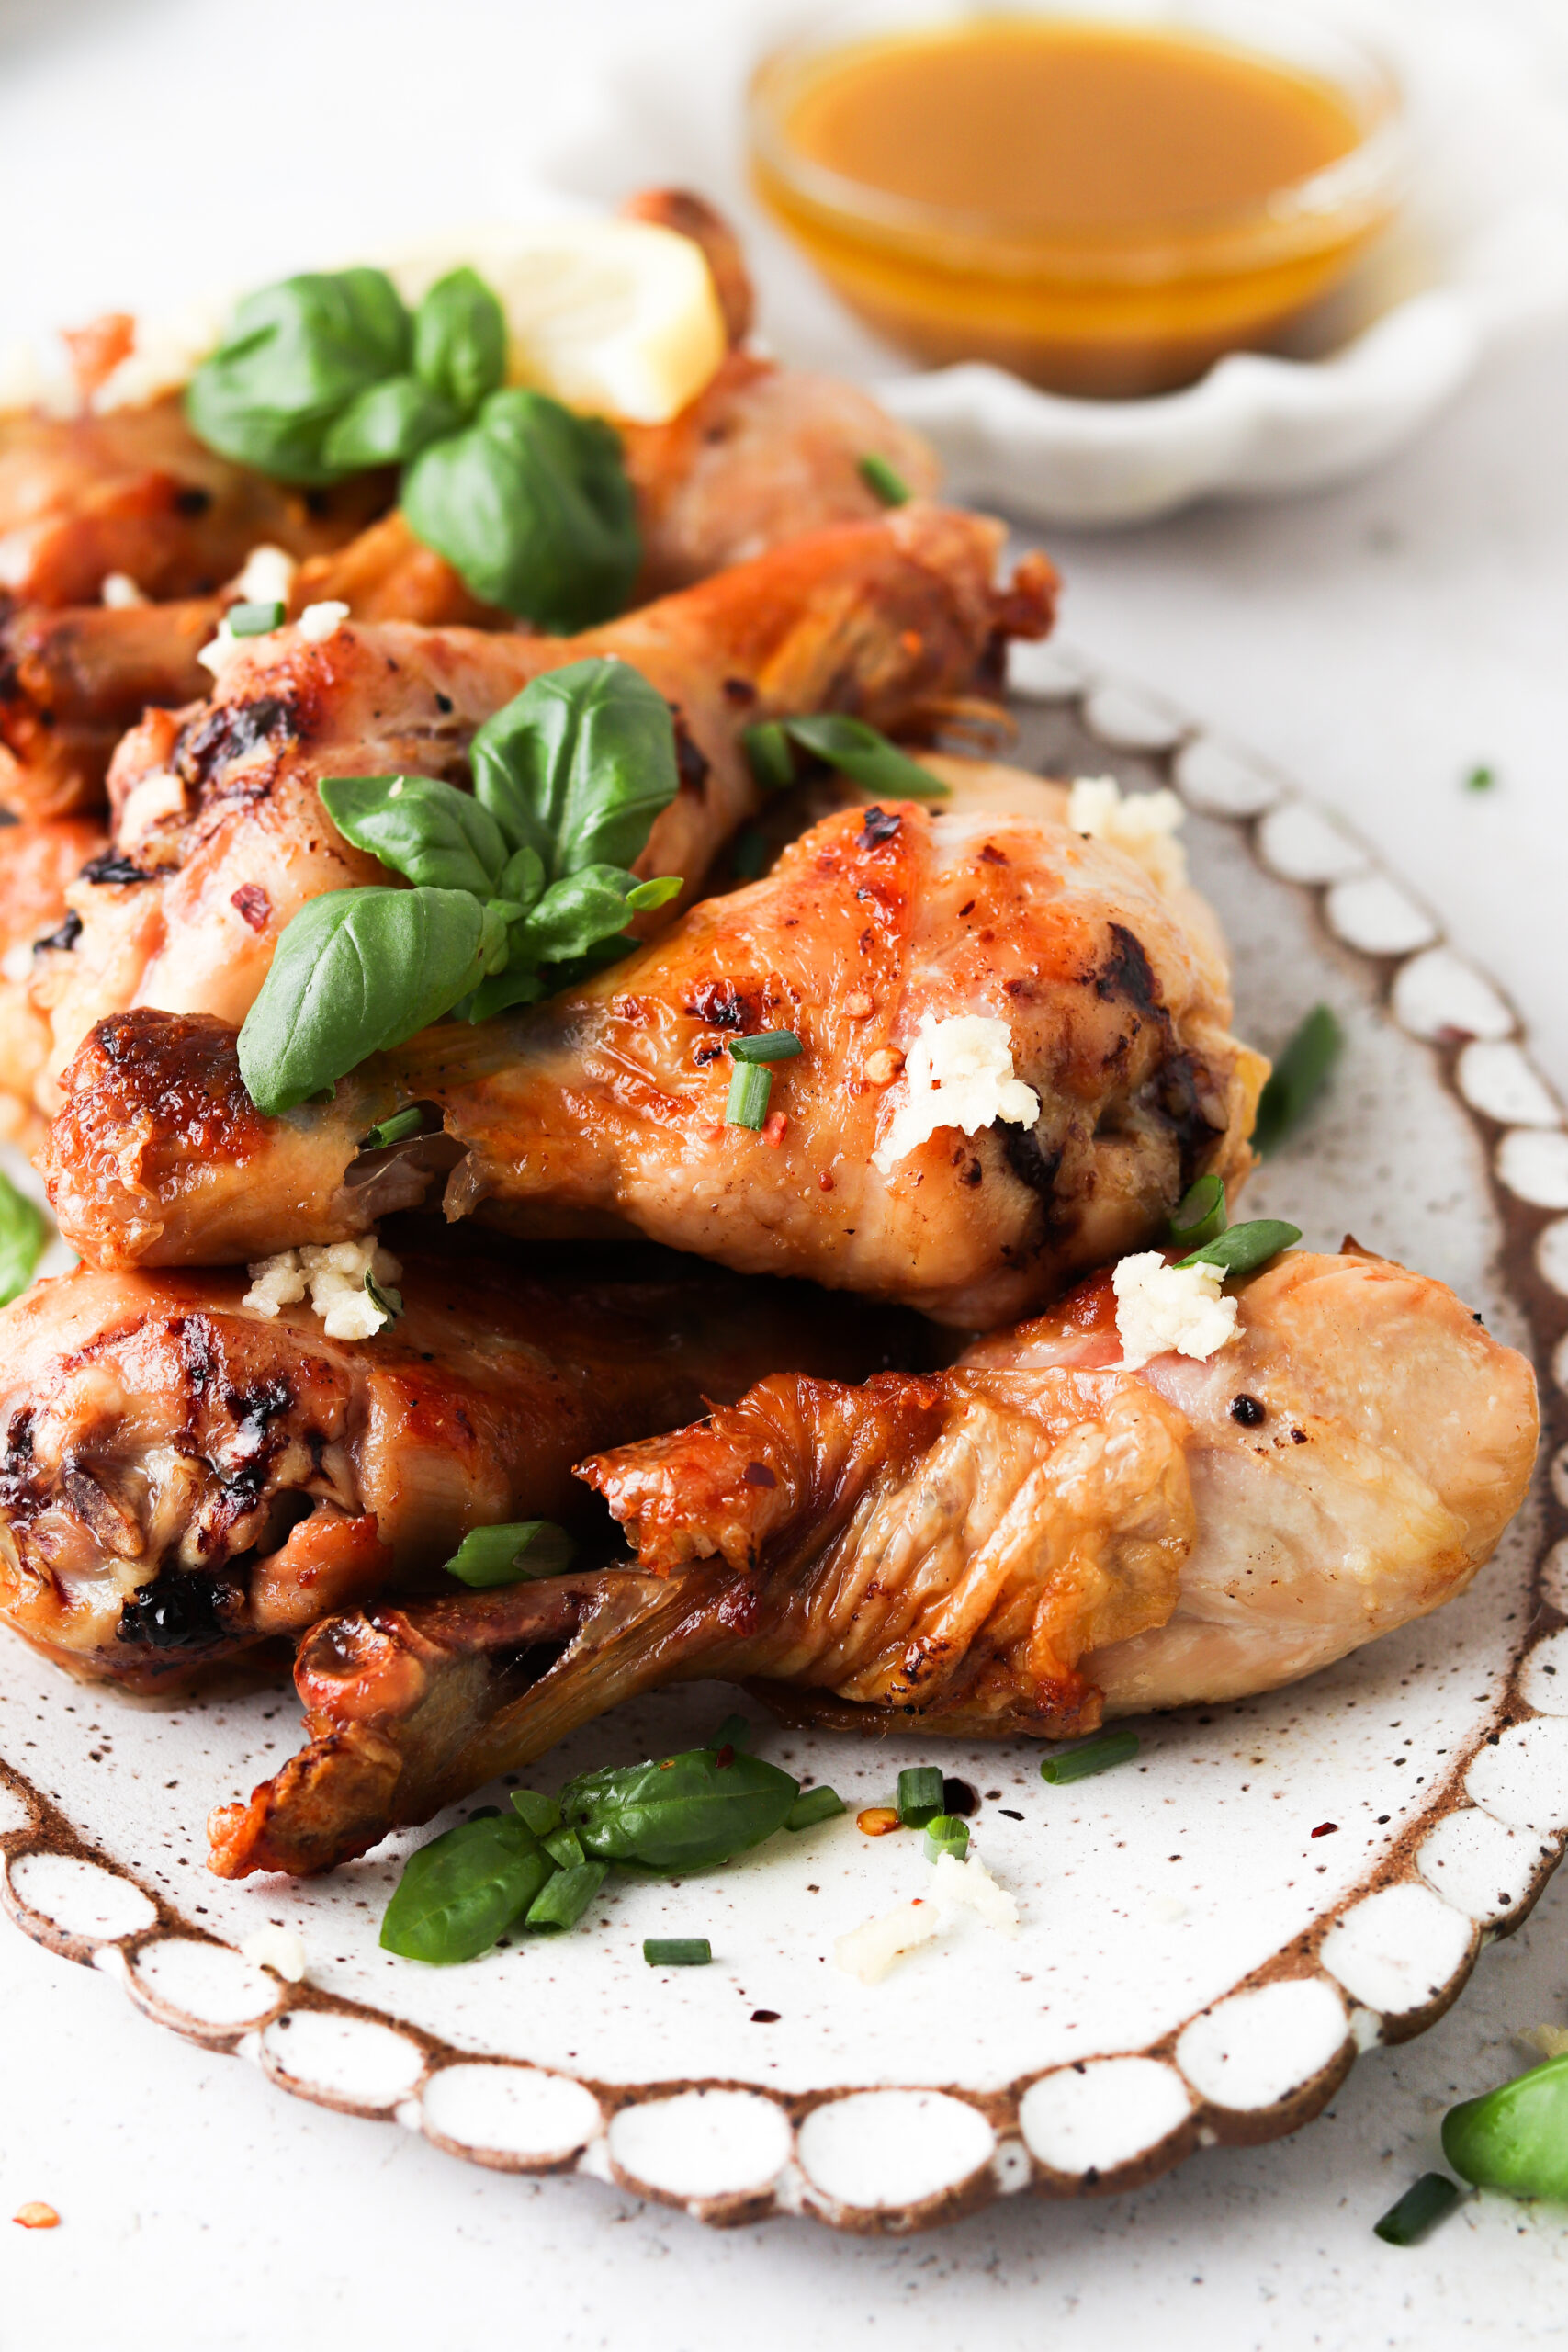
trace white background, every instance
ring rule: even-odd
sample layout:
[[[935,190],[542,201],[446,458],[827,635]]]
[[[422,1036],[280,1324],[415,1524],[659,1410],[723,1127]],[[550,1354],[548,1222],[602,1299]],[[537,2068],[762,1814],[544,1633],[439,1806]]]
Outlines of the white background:
[[[406,2133],[310,2109],[140,2019],[116,1987],[0,1932],[0,2352],[89,2347],[540,2345],[681,2352],[873,2344],[1069,2352],[1135,2331],[1168,2346],[1472,2346],[1558,2340],[1568,2284],[1568,2215],[1483,2199],[1415,2253],[1382,2248],[1370,2222],[1436,2154],[1442,2108],[1515,2069],[1514,2029],[1568,2017],[1568,1883],[1517,1939],[1485,1955],[1460,2007],[1425,2039],[1364,2058],[1327,2114],[1290,2143],[1203,2155],[1139,2196],[1060,2208],[1017,2200],[931,2239],[852,2242],[792,2222],[721,2236],[584,2181],[530,2183],[460,2166]],[[1548,1078],[1568,1087],[1568,330],[1496,361],[1420,443],[1361,485],[1288,505],[1205,509],[1122,537],[1055,537],[1068,587],[1064,632],[1099,662],[1154,686],[1345,811],[1522,1008]],[[700,61],[706,29],[738,14],[714,0],[0,0],[0,338],[115,305],[169,304],[311,256],[505,209],[588,103],[595,73],[651,37]],[[1568,14],[1561,0],[1493,0],[1493,19],[1513,24],[1568,91]],[[60,2208],[59,2231],[24,2233],[2,2217],[33,2197]],[[1461,779],[1479,762],[1498,773],[1492,794],[1466,795]]]

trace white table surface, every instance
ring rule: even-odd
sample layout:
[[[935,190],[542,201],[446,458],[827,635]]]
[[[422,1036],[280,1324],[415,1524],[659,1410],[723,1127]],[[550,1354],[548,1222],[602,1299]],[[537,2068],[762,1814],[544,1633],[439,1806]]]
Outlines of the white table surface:
[[[1442,2109],[1516,2069],[1515,2030],[1568,2017],[1568,1879],[1517,1937],[1486,1954],[1458,2009],[1416,2043],[1364,2057],[1325,2115],[1287,2143],[1208,2154],[1138,2195],[1063,2207],[1014,2199],[942,2234],[908,2242],[847,2240],[794,2222],[720,2235],[583,2180],[528,2182],[462,2166],[406,2132],[311,2109],[141,2019],[114,1985],[0,1930],[0,2218],[35,2197],[58,2207],[63,2225],[46,2234],[0,2225],[0,2352],[85,2347],[536,2345],[681,2352],[871,2344],[1070,2352],[1135,2330],[1169,2347],[1497,2346],[1558,2340],[1568,2279],[1568,2215],[1483,2199],[1414,2253],[1382,2248],[1369,2224],[1437,2152]],[[1061,537],[1052,544],[1068,582],[1064,635],[1261,752],[1351,818],[1522,1007],[1548,1078],[1568,1088],[1568,331],[1494,364],[1420,443],[1363,484],[1290,505],[1204,510],[1123,537]],[[288,266],[307,222],[335,246],[502,209],[633,29],[699,50],[721,0],[385,0],[375,8],[344,0],[0,0],[0,335]],[[1541,47],[1542,71],[1568,72],[1562,0],[1497,1]],[[1483,761],[1500,777],[1490,795],[1466,795],[1461,779]]]

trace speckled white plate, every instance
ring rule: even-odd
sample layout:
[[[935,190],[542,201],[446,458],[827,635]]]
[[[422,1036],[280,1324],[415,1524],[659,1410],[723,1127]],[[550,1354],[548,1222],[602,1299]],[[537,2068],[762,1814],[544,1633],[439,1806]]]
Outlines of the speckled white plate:
[[[967,1917],[873,1988],[833,1967],[833,1939],[930,1885],[918,1838],[865,1838],[852,1818],[924,1751],[763,1727],[761,1751],[842,1791],[850,1815],[687,1884],[613,1884],[577,1933],[438,1972],[380,1952],[377,1923],[412,1836],[321,1883],[218,1883],[204,1871],[204,1815],[275,1769],[298,1743],[289,1690],[161,1711],[72,1685],[16,1645],[0,1655],[0,1837],[10,1913],[39,1940],[118,1974],[141,2008],[177,2031],[251,2057],[297,2096],[419,2129],[451,2152],[501,2169],[588,2171],[722,2222],[784,2209],[853,2230],[910,2230],[1029,2187],[1059,2196],[1134,2185],[1213,2141],[1261,2142],[1308,2120],[1363,2047],[1420,2031],[1458,1995],[1485,1939],[1519,1923],[1559,1858],[1568,1817],[1568,1449],[1465,1600],[1275,1698],[1146,1722],[1138,1763],[1072,1787],[1046,1788],[1031,1746],[942,1749],[939,1760],[981,1791],[976,1848],[1022,1906],[1016,1942]],[[1432,919],[1339,827],[1257,763],[1054,647],[1018,658],[1022,756],[1060,775],[1114,769],[1136,785],[1172,778],[1188,799],[1193,865],[1234,942],[1243,1031],[1271,1047],[1320,997],[1338,1009],[1350,1042],[1331,1095],[1303,1137],[1254,1181],[1250,1209],[1291,1216],[1317,1247],[1356,1237],[1450,1281],[1501,1336],[1535,1349],[1560,1419],[1568,1342],[1568,1135],[1498,993],[1444,948]],[[549,1758],[540,1782],[707,1736],[729,1702],[715,1688],[650,1699],[592,1727]],[[293,1985],[244,1960],[235,1946],[269,1920],[303,1937],[309,1973]],[[639,1956],[647,1934],[707,1935],[716,1961],[704,1971],[650,1970]]]

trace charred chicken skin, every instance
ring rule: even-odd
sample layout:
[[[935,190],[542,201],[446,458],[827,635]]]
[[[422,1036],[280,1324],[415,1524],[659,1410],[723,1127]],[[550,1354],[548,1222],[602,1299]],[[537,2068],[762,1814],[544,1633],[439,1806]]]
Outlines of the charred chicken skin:
[[[1290,1254],[1240,1287],[1238,1336],[1205,1362],[1168,1355],[1122,1370],[1110,1275],[1100,1275],[1049,1316],[981,1341],[945,1374],[878,1375],[862,1386],[774,1376],[701,1425],[601,1455],[580,1469],[628,1533],[637,1566],[473,1597],[353,1611],[313,1627],[295,1669],[310,1742],[276,1778],[211,1817],[212,1866],[220,1874],[326,1869],[540,1755],[565,1734],[636,1690],[688,1679],[744,1680],[785,1716],[877,1733],[1061,1738],[1112,1716],[1268,1690],[1311,1672],[1464,1590],[1524,1497],[1538,1438],[1535,1385],[1526,1359],[1492,1340],[1444,1286],[1380,1259]]]
[[[714,854],[758,797],[740,738],[753,719],[822,708],[852,711],[886,729],[900,729],[992,673],[1009,635],[1041,635],[1049,623],[1054,579],[1040,559],[1027,560],[1010,589],[993,583],[1001,527],[977,517],[913,505],[879,520],[820,532],[583,636],[568,639],[351,623],[313,642],[290,630],[244,642],[230,657],[211,703],[193,712],[152,711],[121,746],[110,777],[118,864],[69,894],[82,928],[67,951],[40,959],[32,997],[52,1023],[56,1075],[96,1020],[139,1004],[240,1023],[262,983],[281,930],[307,900],[321,892],[390,878],[374,859],[348,846],[324,814],[316,786],[322,776],[411,772],[461,780],[474,729],[540,673],[590,655],[615,655],[638,668],[676,708],[682,748],[682,788],[655,823],[638,871],[685,876],[693,898]],[[52,1110],[57,1095],[46,1078],[39,1108]]]
[[[684,1267],[652,1278],[528,1275],[446,1250],[406,1258],[399,1283],[405,1308],[392,1329],[358,1342],[330,1339],[308,1305],[266,1315],[244,1302],[244,1276],[107,1277],[85,1270],[37,1286],[0,1315],[0,1617],[37,1647],[73,1669],[143,1690],[189,1682],[198,1670],[304,1629],[327,1611],[434,1580],[470,1526],[532,1518],[581,1519],[587,1500],[570,1470],[586,1447],[671,1424],[782,1363],[858,1374],[885,1358],[886,1327],[848,1324],[808,1293]]]
[[[102,1266],[247,1261],[283,1242],[337,1240],[364,1230],[378,1209],[412,1205],[431,1187],[432,1143],[421,1140],[363,1183],[357,1139],[403,1103],[427,1102],[444,1122],[448,1216],[474,1211],[525,1238],[636,1232],[745,1271],[795,1274],[915,1306],[946,1323],[978,1329],[1043,1305],[1084,1269],[1157,1238],[1185,1188],[1205,1170],[1240,1181],[1262,1063],[1230,1036],[1227,975],[1211,927],[1186,893],[1169,899],[1122,853],[1034,818],[909,804],[840,811],[807,831],[761,882],[696,907],[673,928],[583,987],[481,1029],[446,1023],[344,1080],[333,1102],[265,1121],[243,1091],[231,1032],[145,1012],[100,1024],[77,1056],[50,1146],[51,1195],[72,1246]],[[970,1014],[1004,1023],[1016,1073],[1036,1099],[1032,1123],[936,1130],[888,1164],[876,1164],[911,1087],[900,1074],[920,1023]],[[776,1110],[761,1134],[726,1122],[731,1039],[769,1029],[794,1031],[805,1051],[777,1067]]]

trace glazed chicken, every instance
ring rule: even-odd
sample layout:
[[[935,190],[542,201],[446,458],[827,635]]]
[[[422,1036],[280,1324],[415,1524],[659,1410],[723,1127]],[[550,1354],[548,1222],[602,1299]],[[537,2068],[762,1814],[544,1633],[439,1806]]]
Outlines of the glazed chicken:
[[[323,891],[390,878],[374,859],[349,847],[323,814],[316,787],[321,776],[409,772],[461,779],[474,729],[540,673],[589,655],[617,655],[637,666],[678,710],[683,787],[655,824],[638,870],[685,876],[693,897],[716,851],[758,798],[740,738],[755,718],[828,708],[852,712],[894,729],[994,674],[1008,636],[1042,634],[1049,623],[1054,578],[1041,559],[1025,559],[1010,589],[993,584],[1000,526],[940,508],[910,506],[877,520],[819,532],[592,632],[568,639],[351,623],[313,642],[292,631],[239,642],[209,705],[192,712],[152,711],[121,746],[109,779],[119,865],[69,894],[83,928],[67,951],[39,960],[33,1001],[51,1018],[54,1046],[39,1107],[53,1109],[53,1080],[95,1021],[134,1005],[210,1014],[239,1024],[262,983],[280,932],[307,899]]]
[[[84,1270],[39,1285],[0,1314],[0,1616],[35,1646],[71,1668],[140,1689],[163,1688],[370,1597],[445,1581],[439,1571],[470,1526],[539,1517],[577,1521],[594,1510],[570,1471],[585,1448],[671,1425],[782,1364],[858,1374],[885,1361],[897,1318],[845,1320],[809,1293],[663,1261],[651,1272],[525,1274],[505,1261],[457,1252],[411,1253],[395,1278],[404,1308],[394,1327],[365,1340],[331,1340],[308,1303],[266,1312],[244,1302],[244,1276],[105,1276]]]
[[[212,1866],[220,1875],[325,1870],[539,1756],[570,1731],[636,1691],[686,1679],[743,1681],[784,1717],[874,1733],[1059,1738],[1093,1729],[1102,1718],[1266,1691],[1311,1672],[1463,1591],[1523,1498],[1535,1453],[1538,1407],[1528,1361],[1491,1339],[1443,1285],[1351,1250],[1337,1258],[1295,1252],[1240,1286],[1237,1337],[1204,1362],[1168,1354],[1124,1371],[1109,1273],[1097,1277],[1051,1316],[981,1341],[942,1374],[877,1375],[862,1387],[777,1375],[696,1427],[599,1456],[580,1469],[627,1532],[637,1565],[467,1597],[353,1611],[314,1626],[295,1668],[310,1744],[273,1780],[211,1816]]]
[[[96,820],[78,817],[42,823],[0,824],[0,1134],[31,1147],[42,1139],[42,1127],[33,1103],[34,1088],[49,1050],[49,1024],[29,1001],[34,944],[57,933],[68,919],[64,890],[90,861],[107,853],[107,839]]]
[[[332,1101],[265,1121],[244,1093],[231,1032],[146,1012],[100,1024],[78,1054],[50,1144],[51,1192],[62,1229],[82,1256],[103,1266],[248,1261],[282,1243],[335,1241],[423,1197],[444,1154],[447,1216],[474,1212],[526,1238],[636,1232],[744,1271],[790,1273],[904,1304],[960,1328],[983,1328],[1043,1306],[1084,1269],[1156,1238],[1194,1176],[1213,1169],[1234,1185],[1251,1165],[1247,1139],[1264,1064],[1229,1035],[1228,974],[1210,918],[1190,893],[1168,898],[1129,856],[1044,820],[962,803],[950,812],[912,802],[840,811],[804,833],[762,881],[696,907],[671,930],[583,986],[480,1029],[446,1023],[353,1073]],[[943,1125],[887,1160],[913,1082],[900,1075],[920,1023],[961,1015],[998,1023],[1035,1112],[1021,1125]],[[774,1109],[761,1134],[726,1121],[731,1039],[770,1029],[794,1031],[805,1051],[775,1066]],[[446,1130],[367,1171],[354,1163],[366,1131],[412,1102]]]
[[[174,707],[205,698],[211,682],[196,659],[238,590],[233,578],[256,545],[275,545],[300,560],[288,601],[291,618],[317,601],[344,601],[355,618],[516,630],[527,625],[477,600],[450,564],[417,540],[389,503],[396,485],[386,472],[306,495],[220,459],[193,438],[172,398],[147,409],[69,420],[10,419],[0,445],[0,590],[16,608],[0,620],[0,805],[34,818],[63,814],[98,800],[114,745],[149,706]],[[859,469],[863,457],[881,456],[917,494],[934,493],[939,473],[930,448],[855,387],[774,364],[732,346],[711,382],[668,424],[621,426],[625,462],[636,495],[645,555],[634,601],[645,604],[829,523],[873,519],[883,508]],[[752,295],[738,241],[712,208],[682,191],[655,189],[631,199],[627,213],[692,238],[704,248],[735,347],[750,330]],[[117,571],[133,580],[151,605],[114,610],[99,603],[103,579]]]

